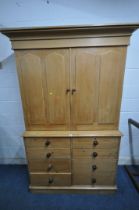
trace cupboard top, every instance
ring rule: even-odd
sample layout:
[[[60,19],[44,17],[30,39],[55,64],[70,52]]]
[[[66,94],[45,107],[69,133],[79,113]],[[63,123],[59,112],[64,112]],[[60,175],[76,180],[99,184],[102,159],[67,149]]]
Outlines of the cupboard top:
[[[127,24],[118,24],[98,25],[90,25],[66,26],[62,26],[44,27],[40,27],[20,28],[6,28],[0,29],[0,33],[1,32],[13,40],[20,39],[24,38],[25,39],[29,39],[31,38],[36,39],[47,38],[66,37],[64,36],[69,37],[75,36],[80,37],[86,37],[91,36],[91,37],[113,36],[118,35],[120,36],[131,35],[132,32],[138,28],[139,28],[139,23],[132,23]]]

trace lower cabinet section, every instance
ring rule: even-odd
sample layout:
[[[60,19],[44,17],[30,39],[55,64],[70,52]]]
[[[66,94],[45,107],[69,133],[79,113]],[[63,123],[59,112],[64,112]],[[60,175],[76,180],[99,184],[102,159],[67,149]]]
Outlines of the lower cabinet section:
[[[26,153],[28,162],[28,166],[30,177],[30,184],[31,188],[39,187],[39,189],[46,187],[51,189],[55,187],[58,189],[62,189],[65,187],[71,189],[78,188],[86,189],[88,188],[93,190],[97,188],[101,189],[115,189],[116,183],[116,173],[118,157],[119,145],[120,139],[120,135],[118,136],[100,136],[84,137],[80,136],[78,137],[74,136],[70,137],[40,137],[24,137],[25,143]]]

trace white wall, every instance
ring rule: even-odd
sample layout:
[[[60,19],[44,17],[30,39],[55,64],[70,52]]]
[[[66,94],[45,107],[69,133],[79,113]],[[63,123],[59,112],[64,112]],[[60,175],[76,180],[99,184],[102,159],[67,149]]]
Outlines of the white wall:
[[[48,0],[49,4],[46,0],[0,0],[0,27],[15,27],[38,26],[59,25],[96,24],[111,23],[134,22],[139,22],[139,11],[138,13],[139,4],[139,0],[125,0],[127,1],[120,0],[114,1],[116,0],[79,0]],[[2,69],[0,69],[0,163],[25,163],[25,156],[22,138],[21,135],[25,129],[24,124],[19,88],[14,57],[9,40],[0,34],[0,61],[2,61]],[[129,149],[128,132],[127,121],[129,117],[139,121],[139,29],[132,35],[131,44],[128,49],[124,86],[120,119],[120,128],[124,135],[121,145],[120,154],[120,163],[130,163]],[[134,137],[135,158],[139,164],[139,131],[135,128],[133,129]]]

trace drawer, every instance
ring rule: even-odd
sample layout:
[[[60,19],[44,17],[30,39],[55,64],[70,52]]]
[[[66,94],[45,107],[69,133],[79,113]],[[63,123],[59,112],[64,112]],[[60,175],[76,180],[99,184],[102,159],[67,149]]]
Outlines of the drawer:
[[[88,173],[97,174],[99,172],[108,172],[115,171],[116,169],[117,163],[117,159],[113,159],[103,158],[101,159],[92,159],[94,160],[86,159],[88,160],[84,159],[74,159],[72,160],[72,164],[73,174],[78,172],[79,173]]]
[[[72,141],[72,147],[75,148],[90,148],[88,149],[92,148],[103,149],[107,149],[118,148],[119,146],[119,142],[120,138],[115,137],[111,138],[113,137],[95,137],[97,138],[93,137],[89,137],[85,138],[74,138]]]
[[[57,149],[53,149],[41,148],[28,148],[26,149],[28,160],[35,159],[48,160],[54,158],[70,158],[71,154],[70,153],[70,148],[60,149],[61,148]]]
[[[98,159],[100,157],[104,157],[117,158],[118,154],[118,149],[116,148],[111,148],[111,150],[109,149],[89,149],[83,148],[85,149],[73,149],[72,156],[73,154],[73,159],[80,158],[85,158]]]
[[[53,174],[41,173],[30,173],[30,179],[31,185],[40,186],[70,186],[71,184],[71,173],[62,174],[58,174],[52,173]]]
[[[103,186],[111,185],[115,185],[115,172],[108,173],[102,172],[104,173],[98,173],[95,175],[86,173],[80,174],[82,173],[75,173],[73,177],[73,184],[76,185],[93,185],[91,186],[100,185],[105,185]]]
[[[71,160],[67,159],[55,159],[47,160],[43,159],[45,160],[30,160],[28,163],[29,168],[30,172],[45,172],[49,173],[53,172],[57,173],[64,172],[62,173],[70,172],[71,170]]]
[[[50,148],[70,148],[70,138],[63,138],[59,137],[55,138],[37,138],[33,137],[35,138],[31,137],[33,138],[25,138],[25,146],[29,148],[35,147],[39,148],[37,147]]]

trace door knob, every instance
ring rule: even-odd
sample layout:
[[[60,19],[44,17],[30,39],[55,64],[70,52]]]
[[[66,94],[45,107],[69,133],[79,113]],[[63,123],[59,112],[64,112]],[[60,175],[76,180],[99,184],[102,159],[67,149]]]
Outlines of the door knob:
[[[49,146],[50,142],[48,139],[45,143],[45,146]]]
[[[47,153],[46,156],[48,158],[52,157],[51,156],[51,153]]]
[[[47,172],[48,171],[50,171],[53,167],[53,165],[52,164],[48,164]]]
[[[73,95],[75,91],[76,93],[76,89],[72,89],[72,95]]]
[[[98,154],[96,153],[98,152],[93,152],[92,156],[95,158],[95,156],[96,158]]]
[[[54,179],[50,177],[48,180],[48,183],[51,184],[52,184],[54,180],[52,180]]]
[[[97,168],[97,166],[96,165],[92,165],[92,169],[94,172]]]
[[[96,179],[94,178],[92,178],[92,184],[95,184],[96,183]]]
[[[70,89],[66,89],[66,93],[67,95],[70,91]]]
[[[94,141],[93,142],[93,146],[97,146],[98,145],[98,141],[96,140]]]

